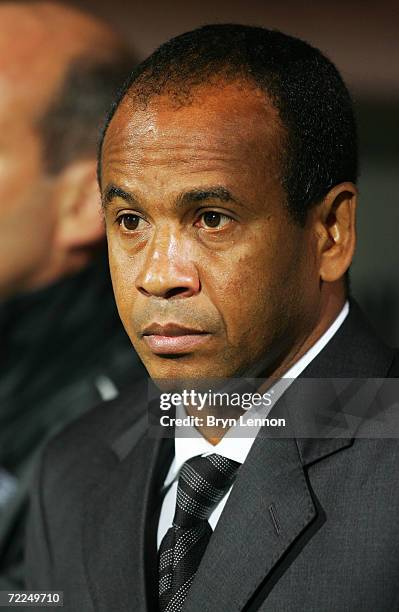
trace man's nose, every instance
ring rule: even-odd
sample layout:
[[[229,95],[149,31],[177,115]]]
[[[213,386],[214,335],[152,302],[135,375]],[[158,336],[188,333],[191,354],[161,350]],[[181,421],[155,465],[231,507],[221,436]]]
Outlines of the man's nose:
[[[136,287],[143,295],[168,299],[190,297],[198,293],[200,289],[200,282],[197,269],[190,256],[188,245],[169,232],[162,235],[154,235],[151,243],[147,248],[146,256],[141,269],[136,279]]]

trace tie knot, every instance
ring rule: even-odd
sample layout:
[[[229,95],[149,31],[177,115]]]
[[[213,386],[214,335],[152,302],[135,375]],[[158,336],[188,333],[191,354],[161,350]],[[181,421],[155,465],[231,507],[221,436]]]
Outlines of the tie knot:
[[[177,527],[189,527],[201,521],[207,521],[214,508],[223,497],[233,482],[240,464],[232,460],[216,454],[204,456],[195,456],[184,463],[181,469],[178,483],[176,509],[173,524]]]

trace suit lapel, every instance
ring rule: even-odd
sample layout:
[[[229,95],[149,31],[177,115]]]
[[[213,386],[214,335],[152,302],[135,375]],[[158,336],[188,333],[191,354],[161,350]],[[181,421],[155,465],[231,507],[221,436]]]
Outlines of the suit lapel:
[[[200,610],[204,612],[217,612],[223,608],[232,612],[240,612],[248,607],[256,597],[265,598],[277,580],[325,521],[324,512],[314,497],[306,472],[306,465],[347,448],[352,444],[353,432],[352,424],[335,417],[334,410],[339,405],[334,388],[328,379],[319,381],[317,385],[306,385],[303,390],[299,380],[295,382],[276,405],[271,416],[286,417],[287,428],[273,437],[265,427],[261,429],[244,463],[240,469],[236,481],[213,534],[185,603],[183,611]],[[306,436],[306,409],[310,409],[309,424],[312,435],[314,432],[311,418],[315,414],[310,400],[320,407],[327,397],[329,410],[321,411],[322,425],[328,433],[338,423],[341,437],[317,439]],[[294,434],[297,428],[305,437],[299,438]]]
[[[83,525],[83,552],[89,587],[96,610],[106,612],[110,610],[127,611],[138,610],[143,611],[152,609],[151,593],[156,596],[148,581],[154,572],[153,566],[156,559],[156,530],[158,504],[155,503],[153,493],[160,485],[163,480],[168,463],[165,459],[170,447],[159,439],[151,438],[144,432],[140,431],[139,439],[133,442],[134,447],[110,474],[104,475],[104,482],[94,489],[89,497]],[[129,431],[113,446],[126,454],[126,443]],[[137,438],[137,425],[129,434]]]
[[[306,480],[295,441],[291,439],[267,439],[257,438],[244,464],[240,469],[237,479],[204,556],[184,607],[184,611],[197,610],[209,612],[224,610],[239,612],[284,555],[294,541],[315,519],[316,511]]]

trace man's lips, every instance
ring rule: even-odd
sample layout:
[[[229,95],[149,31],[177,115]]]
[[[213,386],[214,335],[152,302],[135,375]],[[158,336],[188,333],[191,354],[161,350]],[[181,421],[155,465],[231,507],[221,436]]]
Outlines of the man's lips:
[[[189,352],[207,340],[210,334],[205,331],[187,327],[174,323],[170,323],[163,325],[154,322],[143,330],[142,337],[153,353],[160,354],[176,354]]]

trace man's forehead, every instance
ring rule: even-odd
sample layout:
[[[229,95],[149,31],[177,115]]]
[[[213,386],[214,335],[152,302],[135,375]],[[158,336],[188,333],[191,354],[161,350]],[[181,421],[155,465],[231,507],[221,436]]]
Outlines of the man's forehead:
[[[19,7],[11,7],[5,5],[0,7],[0,96],[2,101],[0,112],[4,112],[11,102],[15,113],[20,109],[32,116],[40,114],[51,98],[67,69],[67,56],[62,57],[62,53],[57,52],[55,41],[50,38],[47,26],[40,22],[35,12]]]
[[[14,9],[3,5],[0,9],[0,80],[1,96],[4,102],[10,95],[17,99],[29,92],[30,104],[35,104],[37,97],[41,97],[46,89],[45,83],[55,79],[52,71],[53,63],[46,52],[48,46],[45,35],[45,31],[42,27],[38,27],[37,21],[32,13],[28,11],[24,13],[16,7]],[[45,74],[47,79],[42,79]]]
[[[153,147],[159,148],[176,145],[192,147],[228,147],[243,146],[247,143],[258,141],[265,135],[270,142],[276,143],[280,138],[282,130],[278,112],[267,97],[253,87],[246,88],[232,83],[219,86],[204,86],[198,89],[187,104],[177,104],[175,99],[169,95],[155,95],[144,107],[132,95],[127,95],[121,104],[111,122],[105,137],[103,151],[103,160],[111,152],[133,149],[137,151],[138,146],[149,150]]]
[[[1,95],[14,97],[16,101],[26,99],[26,111],[31,113],[40,112],[49,101],[73,60],[81,56],[94,57],[94,52],[99,57],[107,54],[108,50],[116,45],[115,35],[94,18],[65,5],[49,2],[24,2],[18,3],[6,2],[0,4],[0,77]]]

